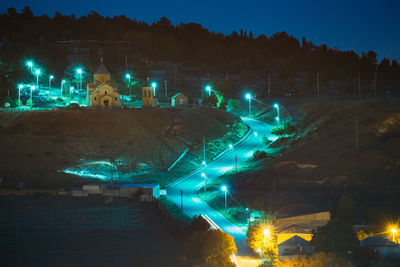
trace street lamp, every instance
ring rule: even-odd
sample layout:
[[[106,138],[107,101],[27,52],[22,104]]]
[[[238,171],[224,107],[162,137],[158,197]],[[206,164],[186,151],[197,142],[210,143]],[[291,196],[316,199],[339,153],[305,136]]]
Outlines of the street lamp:
[[[249,104],[249,117],[251,114],[251,99],[252,97],[250,93],[247,93],[245,96],[247,100],[248,98]]]
[[[201,175],[204,179],[204,192],[206,193],[207,179],[207,175],[204,173],[201,174]]]
[[[38,82],[38,78],[40,74],[40,70],[38,69],[34,72],[36,72],[37,80],[36,88],[37,87],[39,87]]]
[[[70,99],[72,99],[72,93],[74,89],[75,88],[71,86],[70,89]]]
[[[36,87],[32,85],[30,88],[30,107],[32,110],[33,102],[33,96],[32,91],[36,89]]]
[[[280,125],[280,121],[279,117],[275,117],[275,120],[277,121],[278,127]]]
[[[155,91],[157,86],[156,82],[152,82],[151,87],[153,88],[154,96],[154,98],[156,94]]]
[[[229,149],[231,149],[233,157],[233,167],[232,165],[233,168],[232,169],[236,168],[235,167],[235,161],[234,148],[232,144],[229,144]]]
[[[51,82],[53,78],[54,80],[54,76],[52,75],[50,75],[49,78],[49,88],[48,93],[49,91],[48,95],[48,99],[50,96]]]
[[[125,76],[128,80],[128,85],[130,85],[131,77],[131,75],[130,74],[126,74]]]
[[[206,92],[207,90],[210,98],[211,94],[212,89],[210,85],[207,85],[205,89],[206,89]]]
[[[64,78],[62,81],[61,79],[60,93],[60,97],[64,96],[63,95],[63,85],[65,82]]]
[[[395,234],[397,233],[397,229],[396,228],[392,228],[391,230],[392,234],[393,242],[395,242]]]
[[[277,115],[278,121],[277,119],[278,123],[278,127],[279,125],[280,111],[279,106],[276,102],[274,105],[274,108],[278,109],[277,110]]]
[[[18,104],[19,108],[21,104],[20,96],[20,92],[23,87],[24,87],[21,83],[18,87]]]
[[[27,64],[28,67],[30,67],[30,71],[32,74],[33,62],[32,61],[28,61]]]
[[[221,190],[225,192],[225,214],[227,211],[227,187],[225,186],[223,186],[222,185]]]
[[[83,69],[79,68],[77,70],[78,75],[79,73],[80,79],[80,90],[82,90],[82,70]]]

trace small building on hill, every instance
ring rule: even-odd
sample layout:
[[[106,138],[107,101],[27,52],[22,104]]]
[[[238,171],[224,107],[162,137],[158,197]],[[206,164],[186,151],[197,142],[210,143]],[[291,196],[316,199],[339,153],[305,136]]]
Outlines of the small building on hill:
[[[174,107],[183,107],[188,105],[188,97],[187,97],[182,93],[178,93],[171,97],[171,106]]]
[[[87,107],[104,108],[120,108],[121,105],[120,100],[120,95],[117,88],[116,84],[112,83],[110,80],[110,73],[102,62],[97,69],[94,74],[94,79],[93,83],[89,83],[87,87]]]
[[[385,237],[375,236],[371,236],[373,237],[368,237],[362,240],[361,241],[361,246],[370,248],[378,252],[381,259],[394,258],[400,259],[400,245],[394,242]]]
[[[154,90],[153,88],[149,86],[150,87],[142,87],[142,94],[143,106],[145,107],[149,107],[156,106],[158,103],[157,99],[154,96]]]
[[[283,242],[278,245],[278,255],[280,260],[293,258],[294,257],[304,257],[311,256],[314,252],[314,248],[310,246],[308,241],[298,236],[294,236],[289,239]]]

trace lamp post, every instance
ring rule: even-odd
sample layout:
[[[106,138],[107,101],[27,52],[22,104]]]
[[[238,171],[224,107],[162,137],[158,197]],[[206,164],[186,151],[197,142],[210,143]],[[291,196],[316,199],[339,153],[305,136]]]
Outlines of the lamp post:
[[[64,96],[63,95],[63,85],[65,82],[64,78],[61,82],[60,91],[60,97]]]
[[[204,179],[204,192],[206,193],[207,179],[207,175],[204,173],[201,174],[201,175]]]
[[[156,82],[152,82],[151,87],[153,88],[154,96],[155,98],[156,94],[155,91],[157,86]]]
[[[397,229],[396,228],[392,228],[391,230],[392,234],[393,242],[395,242],[395,234],[397,233]]]
[[[225,214],[227,211],[227,187],[226,186],[222,186],[221,190],[222,188],[222,191],[226,192],[225,193]]]
[[[279,127],[280,115],[280,111],[279,106],[276,102],[274,105],[274,108],[278,109],[277,110],[277,116],[278,120],[276,121],[278,121],[278,125]]]
[[[232,144],[229,144],[229,149],[231,149],[233,158],[233,165],[232,166],[234,170],[235,167],[235,161],[234,148]]]
[[[252,97],[250,93],[247,93],[245,96],[247,100],[248,98],[249,104],[249,116],[251,116],[251,99]]]
[[[39,87],[38,83],[38,79],[40,78],[38,78],[40,74],[40,70],[38,68],[35,72],[37,77],[37,80],[36,87]]]
[[[32,91],[36,89],[36,87],[32,85],[30,88],[30,107],[32,110],[33,102],[33,96]]]
[[[131,76],[128,72],[125,76],[128,80],[128,88],[130,86],[131,80]]]
[[[210,98],[212,89],[210,85],[207,85],[205,89],[207,90],[205,91],[208,91],[208,94]]]
[[[30,67],[30,71],[32,74],[33,69],[32,71],[33,67],[33,62],[32,61],[28,61],[27,64],[28,67]]]
[[[21,83],[18,87],[18,107],[20,107],[21,103],[20,96],[20,92],[23,87],[24,87]]]
[[[279,126],[280,125],[280,121],[279,117],[275,117],[276,122],[277,120],[277,125]]]
[[[72,99],[72,93],[74,89],[75,88],[71,86],[70,89],[70,99]]]
[[[51,82],[54,77],[55,76],[51,75],[49,77],[49,82],[48,95],[48,99],[50,96]]]
[[[80,90],[82,90],[82,70],[83,69],[79,68],[77,70],[78,75],[79,73],[80,79]]]

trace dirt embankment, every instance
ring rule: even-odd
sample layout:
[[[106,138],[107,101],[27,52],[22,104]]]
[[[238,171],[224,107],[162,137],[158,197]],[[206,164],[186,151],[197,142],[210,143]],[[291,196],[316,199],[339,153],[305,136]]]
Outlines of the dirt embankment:
[[[213,109],[152,109],[145,109],[97,111],[84,109],[74,110],[10,112],[0,112],[0,144],[1,148],[0,175],[4,180],[4,185],[8,187],[14,187],[22,181],[32,187],[48,188],[78,184],[82,182],[74,175],[69,175],[58,171],[68,168],[88,172],[99,171],[107,180],[111,172],[116,177],[136,182],[163,182],[173,179],[199,165],[202,160],[202,143],[204,135],[208,143],[220,138],[229,139],[233,142],[240,139],[247,131],[238,117],[224,111]],[[189,151],[183,159],[176,165],[172,171],[167,173],[166,170],[188,147]],[[102,162],[111,163],[113,168],[107,165],[100,166]]]

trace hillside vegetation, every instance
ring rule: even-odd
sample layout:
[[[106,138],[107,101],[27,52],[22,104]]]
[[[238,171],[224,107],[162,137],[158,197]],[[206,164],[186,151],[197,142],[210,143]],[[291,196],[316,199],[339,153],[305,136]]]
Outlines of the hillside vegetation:
[[[202,148],[203,135],[208,143],[212,142],[213,146],[207,154],[207,160],[226,148],[226,143],[238,141],[247,131],[247,126],[242,123],[239,118],[229,113],[215,109],[152,109],[143,109],[99,111],[82,109],[78,110],[69,110],[22,112],[0,112],[0,145],[2,149],[0,164],[0,176],[4,178],[6,187],[14,187],[20,182],[25,182],[31,187],[52,187],[76,184],[80,182],[75,175],[68,175],[59,171],[68,169],[90,177],[97,177],[108,181],[113,174],[114,181],[118,179],[131,182],[159,182],[164,184],[197,167],[203,159]],[[166,171],[172,164],[186,149],[190,150],[170,172]]]

